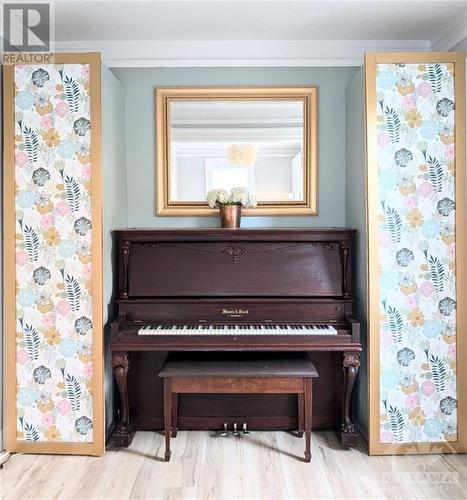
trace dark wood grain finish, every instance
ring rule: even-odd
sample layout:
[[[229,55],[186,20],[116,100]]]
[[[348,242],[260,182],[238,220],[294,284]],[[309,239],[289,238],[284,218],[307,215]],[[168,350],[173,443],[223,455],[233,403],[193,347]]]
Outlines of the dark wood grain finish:
[[[342,297],[346,298],[350,297],[351,292],[350,289],[350,276],[349,253],[349,240],[342,240],[340,244],[340,251],[341,253],[340,257],[342,270]]]
[[[137,243],[152,244],[159,242],[189,241],[193,242],[206,241],[269,241],[295,241],[325,243],[331,241],[340,241],[344,239],[350,240],[357,230],[342,228],[244,228],[235,230],[223,228],[195,228],[173,229],[148,229],[134,228],[113,231],[121,241],[126,240]]]
[[[337,428],[340,432],[343,445],[354,444],[356,436],[351,417],[350,401],[353,384],[358,370],[353,365],[345,366],[352,355],[361,352],[358,321],[352,318],[353,305],[352,288],[352,230],[332,228],[320,229],[259,229],[125,230],[116,232],[119,241],[118,318],[112,323],[111,348],[115,353],[132,354],[131,368],[125,372],[118,368],[115,375],[127,374],[128,391],[122,393],[122,403],[129,396],[128,428],[159,429],[163,426],[163,385],[154,379],[168,351],[307,351],[320,372],[313,396],[314,428]],[[285,395],[254,396],[233,394],[227,398],[217,394],[196,395],[182,394],[178,401],[178,427],[182,429],[204,429],[221,428],[223,423],[246,417],[249,428],[268,429],[298,428],[298,406],[295,398]],[[143,325],[172,324],[331,324],[339,331],[336,336],[242,336],[230,335],[210,336],[138,336],[138,330]],[[121,445],[130,442],[122,438],[118,441]]]
[[[348,296],[347,267],[348,253],[341,250],[349,248],[353,231],[336,229],[324,230],[300,230],[296,229],[278,230],[204,230],[156,230],[150,231],[138,230],[117,232],[121,245],[123,278],[120,282],[120,298],[135,297],[204,296],[209,297],[242,296],[342,297],[344,293]],[[213,272],[217,280],[212,280]]]
[[[129,270],[129,260],[130,242],[127,240],[123,240],[120,245],[121,257],[121,263],[122,269],[120,274],[121,278],[120,289],[120,299],[128,299],[128,290],[129,276],[128,278]]]
[[[353,352],[344,352],[343,357],[344,387],[344,399],[342,411],[341,437],[342,443],[344,448],[348,448],[356,445],[358,435],[354,424],[351,417],[351,410],[350,406],[353,387],[357,376],[360,365],[360,360],[359,353]]]
[[[131,299],[123,301],[118,301],[122,317],[128,321],[130,326],[135,326],[135,321],[148,322],[155,320],[165,322],[174,322],[175,320],[189,324],[199,323],[203,319],[208,319],[213,324],[249,324],[253,322],[274,321],[285,321],[298,324],[313,317],[317,321],[322,320],[328,322],[345,322],[351,311],[353,302],[351,299],[344,300],[332,299],[295,299],[285,297],[280,300],[262,297],[258,298],[226,298],[222,299],[214,298],[182,298],[178,299],[160,298],[155,299],[149,298]]]
[[[242,241],[235,247],[223,242],[161,242],[154,246],[146,246],[138,251],[140,243],[131,244],[129,263],[132,272],[129,278],[129,297],[155,297],[178,296],[217,297],[225,296],[244,297],[247,290],[249,296],[312,297],[342,297],[342,285],[343,281],[341,259],[338,243],[330,243],[324,246],[306,242],[256,242]]]
[[[297,429],[297,401],[291,395],[230,395],[200,394],[195,396],[183,393],[179,398],[179,429],[221,429],[225,421],[230,425],[235,421],[246,421],[252,430]],[[128,373],[128,385],[130,397],[130,421],[143,430],[159,430],[163,428],[163,393],[162,380],[157,377],[168,352],[146,352],[132,352],[131,367]],[[315,390],[313,396],[313,430],[335,429],[340,431],[343,395],[342,376],[342,352],[314,352],[308,353],[320,376],[314,383]],[[148,397],[148,387],[152,388],[151,397]]]
[[[170,439],[177,427],[177,411],[173,409],[174,396],[182,393],[201,394],[211,393],[218,394],[294,394],[303,405],[299,404],[297,410],[298,433],[303,423],[305,431],[305,462],[311,462],[312,391],[313,378],[318,378],[318,372],[306,354],[252,354],[237,353],[232,356],[210,354],[191,358],[180,354],[169,357],[159,373],[159,377],[164,378],[164,419],[166,451],[165,460],[170,461]]]
[[[305,440],[306,446],[304,455],[307,462],[311,462],[311,440],[312,418],[312,382],[313,382],[311,378],[305,378],[304,381],[304,389],[302,395],[304,399],[304,414]]]
[[[127,378],[129,367],[129,355],[125,352],[112,352],[112,366],[115,378],[118,388],[120,396],[120,410],[119,421],[116,427],[116,434],[127,437],[130,433],[129,418],[129,406],[128,391]]]
[[[164,417],[165,439],[165,452],[164,457],[166,461],[170,460],[171,453],[170,448],[170,440],[172,429],[171,425],[173,416],[172,411],[172,403],[173,399],[172,394],[172,386],[173,386],[171,377],[164,379]]]

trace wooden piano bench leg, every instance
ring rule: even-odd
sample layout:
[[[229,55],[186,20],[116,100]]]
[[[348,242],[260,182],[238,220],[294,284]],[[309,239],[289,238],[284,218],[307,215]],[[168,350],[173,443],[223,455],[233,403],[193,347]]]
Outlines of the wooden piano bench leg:
[[[172,419],[171,426],[172,428],[171,433],[171,437],[174,438],[177,436],[178,426],[178,393],[172,393]]]
[[[171,453],[170,448],[171,428],[172,414],[172,382],[170,377],[166,377],[164,380],[164,416],[165,438],[165,453],[164,457],[167,462],[170,460]]]
[[[298,425],[297,436],[302,439],[304,432],[304,397],[303,393],[299,393],[298,396]]]
[[[312,416],[312,385],[313,381],[312,378],[304,378],[304,416],[305,438],[305,454],[304,452],[306,462],[311,462],[311,438]]]

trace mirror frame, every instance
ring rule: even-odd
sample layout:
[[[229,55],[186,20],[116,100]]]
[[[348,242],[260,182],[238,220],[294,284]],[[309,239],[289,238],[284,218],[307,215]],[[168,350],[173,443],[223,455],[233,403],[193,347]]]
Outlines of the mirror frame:
[[[155,87],[156,138],[156,214],[160,216],[211,216],[219,214],[218,209],[211,209],[206,202],[171,202],[169,197],[170,189],[170,102],[175,101],[214,100],[297,100],[303,102],[304,132],[303,148],[304,170],[304,201],[260,202],[256,208],[242,209],[242,215],[251,216],[269,216],[273,215],[290,216],[318,216],[318,88],[314,86],[279,87],[275,86],[260,87],[254,86],[240,86],[238,87]]]

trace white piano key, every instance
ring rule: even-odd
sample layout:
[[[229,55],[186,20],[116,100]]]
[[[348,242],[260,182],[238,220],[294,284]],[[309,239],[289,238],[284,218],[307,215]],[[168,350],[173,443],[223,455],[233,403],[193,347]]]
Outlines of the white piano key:
[[[157,325],[153,326],[147,325],[138,329],[138,335],[227,335],[231,334],[236,335],[318,335],[337,335],[337,331],[333,326],[327,325],[275,325],[271,324],[265,325],[240,325]]]

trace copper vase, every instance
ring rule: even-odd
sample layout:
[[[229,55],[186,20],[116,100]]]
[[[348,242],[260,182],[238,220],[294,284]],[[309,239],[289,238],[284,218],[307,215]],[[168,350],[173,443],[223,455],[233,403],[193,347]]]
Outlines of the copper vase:
[[[220,211],[221,227],[226,228],[235,229],[240,228],[241,218],[241,205],[220,205]]]

